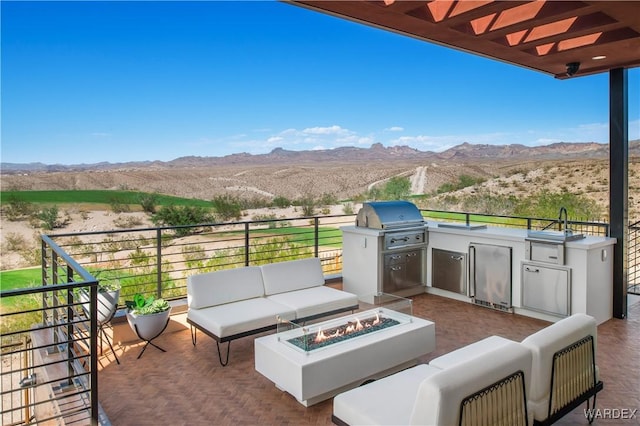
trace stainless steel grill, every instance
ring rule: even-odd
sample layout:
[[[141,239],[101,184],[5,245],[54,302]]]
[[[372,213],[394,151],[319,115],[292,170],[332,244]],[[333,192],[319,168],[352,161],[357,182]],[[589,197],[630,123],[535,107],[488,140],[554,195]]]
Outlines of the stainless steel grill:
[[[384,201],[380,202],[371,202],[363,203],[363,206],[358,213],[356,220],[356,226],[378,229],[386,229],[384,230],[415,228],[424,226],[424,220],[418,208],[412,203],[405,201]]]
[[[416,294],[424,291],[423,287],[426,283],[426,257],[427,233],[424,219],[418,208],[412,203],[404,201],[365,202],[357,215],[356,222],[356,227],[380,230],[376,269],[379,273],[378,280],[379,284],[378,291],[404,295]]]

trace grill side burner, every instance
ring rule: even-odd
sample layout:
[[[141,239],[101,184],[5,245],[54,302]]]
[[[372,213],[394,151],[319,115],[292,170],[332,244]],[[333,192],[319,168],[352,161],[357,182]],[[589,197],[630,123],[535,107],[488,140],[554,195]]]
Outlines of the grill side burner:
[[[426,284],[426,249],[428,242],[428,235],[424,220],[419,210],[414,204],[405,201],[365,202],[356,217],[356,227],[343,227],[343,289],[361,296],[382,292],[405,296],[415,295],[423,292]]]

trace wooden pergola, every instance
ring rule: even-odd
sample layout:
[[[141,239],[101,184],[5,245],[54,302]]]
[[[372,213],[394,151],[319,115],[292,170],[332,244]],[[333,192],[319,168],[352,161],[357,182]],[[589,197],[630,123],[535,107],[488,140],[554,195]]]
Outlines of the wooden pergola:
[[[559,1],[553,0],[519,1],[467,0],[463,1],[445,0],[420,1],[398,0],[366,1],[284,0],[289,3],[382,29],[545,73],[558,79],[574,78],[606,72],[610,74],[610,201],[609,206],[610,236],[618,239],[614,249],[613,312],[614,318],[627,318],[628,247],[628,69],[640,66],[640,1]]]

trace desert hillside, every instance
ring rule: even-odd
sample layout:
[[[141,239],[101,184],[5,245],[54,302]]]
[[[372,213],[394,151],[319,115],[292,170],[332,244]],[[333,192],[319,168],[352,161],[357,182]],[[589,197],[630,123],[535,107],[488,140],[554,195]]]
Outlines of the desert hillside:
[[[524,197],[545,189],[552,191],[568,191],[594,199],[606,214],[609,201],[609,163],[600,144],[561,144],[536,150],[519,147],[502,148],[464,144],[455,149],[436,155],[408,149],[374,146],[367,150],[352,149],[327,153],[291,153],[277,150],[257,161],[256,156],[238,155],[223,159],[185,158],[166,163],[158,162],[47,168],[13,166],[3,170],[0,178],[1,190],[47,190],[120,189],[159,193],[190,198],[209,199],[226,194],[241,198],[269,200],[279,196],[294,200],[306,197],[319,198],[327,193],[341,200],[350,200],[394,176],[410,178],[412,194],[434,194],[444,183],[455,183],[462,174],[485,180],[481,183],[455,192],[459,198],[471,193],[501,194]],[[149,219],[144,213],[115,214],[109,211],[93,211],[90,206],[73,206],[64,211],[70,222],[61,232],[99,231],[124,227],[151,226]],[[30,263],[16,254],[16,240],[30,245],[42,231],[28,222],[8,222],[3,215],[0,221],[2,260],[2,268],[22,266]],[[629,218],[633,221],[640,217],[640,199],[636,193],[640,186],[639,157],[632,157],[629,167]],[[277,211],[275,217],[296,217],[302,213],[293,211]],[[436,205],[440,196],[427,197],[426,203]],[[248,221],[262,212],[243,212]],[[342,213],[342,206],[333,206],[332,214]]]

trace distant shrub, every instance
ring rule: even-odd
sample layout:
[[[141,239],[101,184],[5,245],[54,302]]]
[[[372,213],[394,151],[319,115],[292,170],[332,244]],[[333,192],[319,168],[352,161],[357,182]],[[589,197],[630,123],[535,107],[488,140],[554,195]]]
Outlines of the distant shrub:
[[[109,198],[109,203],[111,208],[114,213],[119,213],[126,212],[130,211],[129,205],[120,197],[114,196]]]
[[[560,207],[565,207],[571,217],[600,217],[602,213],[601,207],[593,200],[581,195],[565,191],[557,193],[545,189],[537,193],[522,199],[515,210],[514,214],[522,216],[527,216],[545,218],[557,218]]]
[[[53,207],[44,208],[37,213],[37,217],[41,222],[40,226],[46,230],[52,230],[57,227],[58,223],[58,215],[59,211],[57,206],[51,206]]]
[[[138,195],[139,201],[143,211],[151,214],[155,213],[156,208],[158,200],[158,195],[150,193],[142,193]]]
[[[178,226],[202,224],[211,222],[215,219],[208,209],[200,206],[176,206],[170,205],[162,208],[152,216],[152,222],[158,226]],[[195,228],[179,228],[175,231],[178,236],[184,236],[196,232]]]
[[[290,200],[282,196],[276,196],[278,197],[274,197],[272,201],[272,205],[275,207],[282,208],[286,208],[290,206],[292,204]]]
[[[27,241],[21,234],[17,233],[9,233],[5,235],[5,247],[7,251],[12,252],[16,252],[27,249],[29,245]]]
[[[304,197],[299,200],[298,203],[302,209],[302,215],[305,216],[314,216],[315,214],[315,209],[317,205],[317,204],[314,198],[307,196],[309,197]]]
[[[22,220],[29,217],[34,213],[35,209],[33,204],[15,196],[10,196],[6,201],[2,200],[3,208],[3,212],[6,218],[11,221],[15,221]]]
[[[319,202],[319,204],[323,206],[327,206],[334,205],[338,203],[338,199],[337,198],[334,194],[325,193],[321,195]]]
[[[458,181],[451,183],[451,182],[443,184],[437,189],[437,193],[443,193],[452,192],[468,187],[483,183],[485,180],[481,178],[475,178],[465,174],[458,176]]]
[[[214,208],[219,219],[225,221],[234,220],[232,219],[238,220],[241,218],[242,212],[242,207],[240,201],[237,199],[228,195],[216,196],[212,201],[212,204]]]
[[[347,215],[351,215],[354,214],[354,208],[353,203],[348,202],[343,205],[343,214]]]
[[[143,221],[139,217],[133,216],[126,216],[124,217],[120,216],[113,221],[115,227],[122,229],[126,229],[138,227],[142,225]]]
[[[411,185],[410,180],[406,177],[395,176],[386,181],[383,186],[375,186],[369,189],[363,197],[359,197],[358,199],[373,201],[380,200],[400,200],[407,199],[410,194]]]

